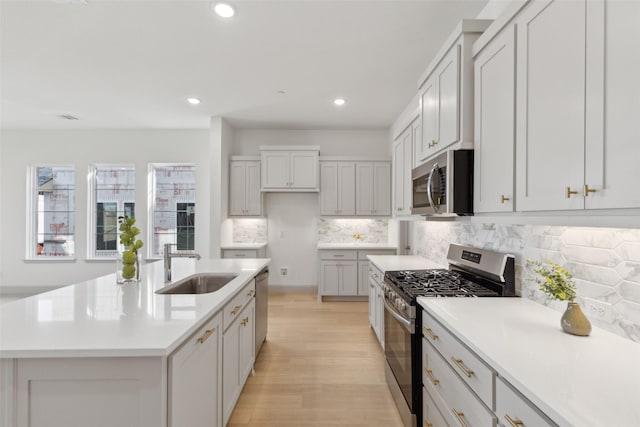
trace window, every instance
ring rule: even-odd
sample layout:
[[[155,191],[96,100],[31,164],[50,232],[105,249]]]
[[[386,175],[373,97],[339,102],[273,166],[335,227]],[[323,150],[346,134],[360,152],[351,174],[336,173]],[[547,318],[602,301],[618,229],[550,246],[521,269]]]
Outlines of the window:
[[[118,217],[123,216],[135,217],[135,167],[131,165],[93,165],[90,172],[89,209],[90,215],[88,238],[89,258],[112,258],[117,254],[119,234]]]
[[[164,252],[164,244],[169,243],[177,244],[177,251],[193,251],[195,247],[195,203],[196,173],[194,165],[151,165],[150,174],[152,194],[152,205],[151,235],[152,243],[150,247],[152,257],[162,256]]]
[[[28,231],[27,258],[32,259],[40,259],[52,257],[63,257],[70,258],[74,256],[75,242],[75,171],[73,166],[35,166],[30,168],[29,179],[31,195],[29,199],[29,214],[31,218]]]

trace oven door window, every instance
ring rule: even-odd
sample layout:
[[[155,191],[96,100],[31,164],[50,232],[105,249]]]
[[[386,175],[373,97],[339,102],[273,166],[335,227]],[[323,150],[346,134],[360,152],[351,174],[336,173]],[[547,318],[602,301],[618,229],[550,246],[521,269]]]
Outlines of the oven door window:
[[[411,344],[412,335],[406,328],[389,313],[386,307],[384,313],[385,339],[385,350],[386,358],[407,403],[411,411],[415,413],[415,409],[412,404],[413,400],[412,389],[412,342]]]

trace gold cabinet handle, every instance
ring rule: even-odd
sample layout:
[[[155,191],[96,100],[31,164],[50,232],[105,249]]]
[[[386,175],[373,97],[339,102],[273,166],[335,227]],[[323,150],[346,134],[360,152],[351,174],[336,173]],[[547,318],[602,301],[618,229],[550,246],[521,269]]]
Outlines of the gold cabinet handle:
[[[511,426],[514,427],[524,426],[525,425],[524,422],[518,419],[513,419],[507,414],[506,413],[504,417]]]
[[[206,330],[204,334],[199,338],[197,339],[197,343],[203,344],[215,331],[215,328],[211,328],[213,329]]]
[[[433,427],[433,424],[426,421],[424,421],[424,426],[427,427]]]
[[[589,187],[586,183],[583,188],[583,191],[584,197],[588,197],[589,194],[597,192],[597,190],[595,189],[589,188]]]
[[[451,359],[458,367],[467,377],[471,377],[474,375],[474,371],[470,370],[465,366],[463,361],[460,359],[456,359],[455,357],[451,357]]]
[[[253,289],[249,291],[247,295],[249,297],[253,297],[255,295],[255,291]]]
[[[434,377],[433,374],[432,370],[426,369],[425,367],[424,371],[429,379],[432,383],[433,385],[437,385],[439,384],[439,380]]]
[[[425,332],[431,339],[435,341],[436,340],[439,338],[438,335],[434,334],[432,330],[432,329],[424,327],[425,328],[423,328]]]
[[[248,323],[249,319],[247,316],[246,318],[242,319],[241,324],[242,322],[242,325],[246,327]]]
[[[243,306],[237,305],[239,306],[235,306],[233,310],[231,312],[232,315],[236,315],[242,307]]]
[[[579,193],[576,191],[571,190],[571,188],[570,187],[566,187],[566,198],[570,198],[572,194],[573,195],[575,195]]]
[[[454,407],[452,410],[452,411],[454,415],[460,424],[461,426],[466,427],[468,427],[467,426],[464,420],[464,413],[462,412],[457,411]]]
[[[510,200],[510,198],[506,197],[503,195],[501,195],[501,203],[504,204],[505,202]]]

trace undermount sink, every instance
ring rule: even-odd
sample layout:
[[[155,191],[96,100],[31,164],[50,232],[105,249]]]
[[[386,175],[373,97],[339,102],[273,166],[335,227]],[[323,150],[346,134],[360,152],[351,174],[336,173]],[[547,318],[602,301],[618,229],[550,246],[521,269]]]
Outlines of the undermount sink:
[[[199,273],[178,281],[156,291],[159,294],[201,294],[214,292],[220,289],[237,277],[237,274],[225,273]]]

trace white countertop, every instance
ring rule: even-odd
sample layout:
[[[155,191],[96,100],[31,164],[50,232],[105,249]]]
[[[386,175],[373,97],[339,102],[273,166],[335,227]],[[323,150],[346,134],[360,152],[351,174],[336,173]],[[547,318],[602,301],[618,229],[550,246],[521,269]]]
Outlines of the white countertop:
[[[267,242],[264,242],[260,243],[232,243],[224,245],[221,245],[221,249],[261,249],[267,246]]]
[[[524,298],[430,298],[419,297],[417,302],[429,312],[540,409],[561,426],[593,426],[640,427],[640,345],[604,330],[594,327],[589,337],[574,336],[563,332],[560,326],[561,313]]]
[[[366,257],[377,267],[382,271],[418,270],[445,268],[425,258],[417,256],[399,255],[370,255]]]
[[[270,259],[217,259],[196,261],[192,259],[174,258],[173,263],[173,282],[198,272],[238,273],[237,277],[223,288],[213,293],[196,295],[160,295],[153,291],[166,286],[163,279],[163,262],[155,262],[144,266],[141,271],[142,281],[137,284],[118,285],[113,274],[4,304],[0,308],[0,358],[65,357],[163,356],[170,354],[185,339],[200,327],[262,269],[269,263]]]
[[[386,249],[397,250],[397,245],[393,245],[388,243],[373,243],[359,242],[339,243],[330,243],[317,243],[317,249],[321,250],[325,250],[356,249]]]

